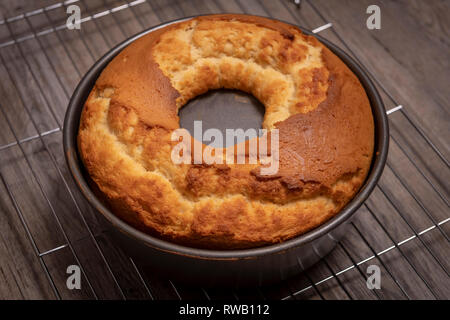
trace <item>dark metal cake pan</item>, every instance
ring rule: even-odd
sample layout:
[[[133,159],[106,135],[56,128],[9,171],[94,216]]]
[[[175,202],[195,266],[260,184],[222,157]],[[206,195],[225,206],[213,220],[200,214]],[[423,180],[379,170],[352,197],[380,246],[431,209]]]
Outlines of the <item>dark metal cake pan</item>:
[[[306,233],[278,244],[243,250],[211,250],[194,248],[172,243],[141,232],[115,216],[91,188],[88,175],[80,159],[77,146],[77,137],[81,114],[84,104],[100,73],[117,54],[136,39],[159,28],[191,18],[191,17],[168,22],[146,30],[126,40],[112,49],[96,62],[83,78],[72,95],[65,117],[63,132],[63,146],[68,167],[76,183],[85,197],[97,211],[111,226],[111,233],[126,253],[160,274],[179,281],[208,286],[224,285],[229,286],[238,286],[261,285],[281,281],[310,267],[331,251],[345,233],[345,229],[357,210],[365,201],[376,185],[382,173],[387,158],[389,139],[389,131],[387,118],[382,100],[375,86],[362,66],[335,45],[321,37],[299,27],[306,34],[315,36],[319,40],[343,61],[357,76],[365,89],[371,105],[375,127],[375,143],[374,155],[370,171],[363,186],[351,201],[334,217],[325,223]]]

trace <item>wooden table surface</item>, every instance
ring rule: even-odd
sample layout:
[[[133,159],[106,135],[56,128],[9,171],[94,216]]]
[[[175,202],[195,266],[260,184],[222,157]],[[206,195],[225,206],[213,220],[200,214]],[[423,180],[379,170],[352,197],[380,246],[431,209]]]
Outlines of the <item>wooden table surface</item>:
[[[81,30],[51,29],[65,23],[67,15],[60,0],[2,0],[0,4],[0,177],[0,299],[195,299],[450,299],[449,190],[450,173],[449,169],[450,141],[449,90],[450,14],[449,1],[327,0],[303,1],[300,10],[289,0],[165,0],[131,1],[119,0],[71,1],[80,6],[83,17],[92,16],[81,25]],[[94,62],[117,43],[142,30],[163,22],[186,16],[221,12],[244,13],[274,17],[312,30],[329,22],[334,25],[319,34],[342,48],[368,69],[377,84],[387,110],[402,104],[403,109],[389,115],[391,133],[389,158],[380,183],[353,221],[347,235],[331,254],[306,272],[277,285],[242,290],[209,289],[183,286],[146,270],[129,258],[111,241],[107,228],[79,193],[68,172],[63,155],[61,129],[68,101],[79,80]],[[66,268],[73,264],[81,266],[83,273],[81,290],[68,290]],[[367,7],[376,3],[381,9],[381,30],[370,30],[366,27]],[[381,290],[369,290],[366,285],[367,267],[374,264],[381,268]]]

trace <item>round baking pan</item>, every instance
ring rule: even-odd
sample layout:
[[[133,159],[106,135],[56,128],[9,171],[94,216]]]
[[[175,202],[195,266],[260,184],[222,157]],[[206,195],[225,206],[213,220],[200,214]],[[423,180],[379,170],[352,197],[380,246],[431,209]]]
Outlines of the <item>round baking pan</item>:
[[[278,244],[243,250],[211,250],[188,247],[166,241],[141,232],[115,216],[102,201],[93,190],[87,173],[79,157],[77,145],[77,137],[81,113],[85,102],[100,73],[119,52],[139,37],[167,25],[192,18],[188,17],[162,24],[144,31],[128,39],[109,51],[88,71],[79,84],[73,94],[66,112],[63,131],[63,143],[66,160],[70,171],[81,191],[88,201],[111,226],[111,233],[125,252],[159,274],[185,282],[207,286],[225,285],[230,286],[262,285],[283,280],[300,272],[314,264],[331,251],[344,234],[350,219],[367,198],[376,185],[382,173],[387,157],[389,138],[388,122],[383,103],[376,88],[363,67],[359,65],[348,55],[332,43],[299,27],[306,34],[314,36],[335,53],[358,77],[365,89],[371,104],[375,126],[375,148],[371,169],[365,182],[353,199],[334,217],[325,223],[306,233]]]

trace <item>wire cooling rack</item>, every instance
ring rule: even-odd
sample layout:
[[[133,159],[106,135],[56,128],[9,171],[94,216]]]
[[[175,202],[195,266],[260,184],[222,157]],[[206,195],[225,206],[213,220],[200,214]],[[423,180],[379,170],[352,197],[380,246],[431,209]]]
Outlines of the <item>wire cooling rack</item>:
[[[450,298],[448,222],[450,218],[448,207],[448,149],[427,130],[422,128],[421,119],[408,111],[408,101],[400,103],[391,89],[384,86],[378,73],[368,68],[384,99],[391,122],[391,149],[386,169],[380,183],[351,225],[348,235],[329,256],[307,271],[278,285],[244,290],[228,290],[185,287],[150,272],[125,255],[110,242],[108,231],[79,193],[65,166],[61,143],[61,134],[65,108],[76,85],[91,64],[114,45],[132,35],[156,24],[189,15],[224,12],[246,13],[269,16],[307,27],[336,43],[363,65],[364,59],[343,34],[337,31],[319,4],[303,0],[301,9],[290,1],[221,1],[150,1],[90,1],[70,0],[37,7],[41,0],[13,15],[5,15],[0,21],[0,98],[0,198],[2,241],[0,266],[6,270],[4,285],[0,282],[0,293],[5,297],[75,299],[214,299],[229,298],[238,300],[247,298],[270,299],[446,299]],[[66,267],[72,264],[79,265],[83,276],[82,290],[68,290],[66,284]],[[367,265],[378,265],[382,272],[382,287],[378,291],[367,288]],[[66,29],[67,9],[71,4],[79,6],[82,13],[81,30]]]

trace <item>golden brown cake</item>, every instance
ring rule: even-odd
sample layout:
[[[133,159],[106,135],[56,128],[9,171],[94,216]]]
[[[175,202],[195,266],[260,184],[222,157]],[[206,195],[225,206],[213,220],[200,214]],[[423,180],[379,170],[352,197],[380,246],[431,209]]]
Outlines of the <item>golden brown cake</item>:
[[[374,144],[374,129],[371,108],[365,92],[358,79],[339,58],[312,36],[306,36],[296,27],[266,18],[242,15],[210,15],[196,18],[156,30],[134,41],[112,60],[99,77],[84,106],[79,130],[78,143],[82,160],[96,186],[113,212],[128,223],[141,230],[169,241],[196,247],[226,249],[255,247],[280,242],[311,230],[337,214],[352,198],[362,185],[370,167]],[[171,159],[171,150],[177,142],[171,140],[172,131],[179,128],[178,110],[189,100],[212,89],[220,88],[238,89],[254,95],[266,107],[263,128],[279,130],[279,169],[276,174],[265,176],[260,174],[261,164],[175,164]]]

